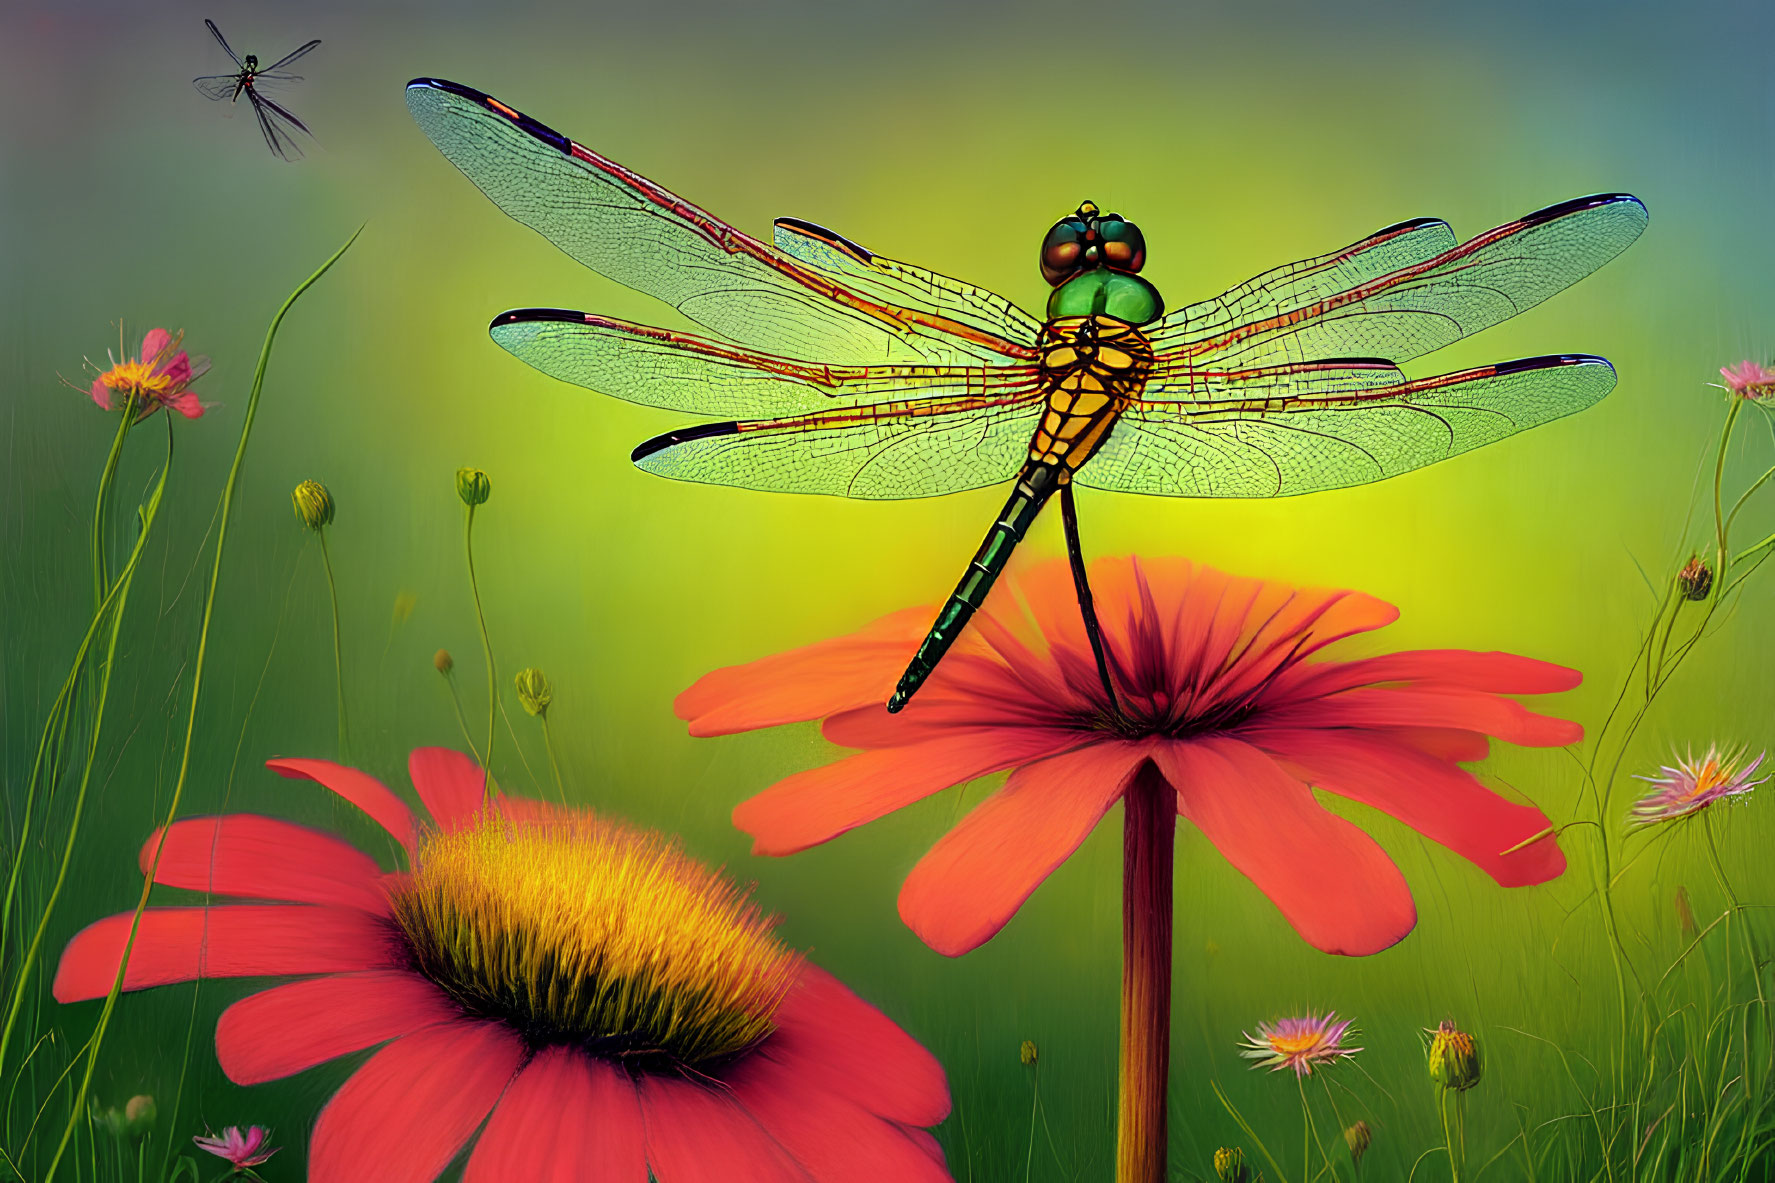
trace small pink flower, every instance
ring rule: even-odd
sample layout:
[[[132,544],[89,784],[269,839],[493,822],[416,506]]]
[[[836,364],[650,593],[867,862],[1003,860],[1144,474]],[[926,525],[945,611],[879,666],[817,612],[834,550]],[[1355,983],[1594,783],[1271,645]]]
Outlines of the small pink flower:
[[[280,1148],[265,1146],[271,1133],[267,1127],[251,1126],[244,1131],[239,1127],[229,1126],[219,1135],[193,1137],[195,1145],[227,1161],[238,1170],[261,1165],[270,1159]]]
[[[1257,1036],[1246,1033],[1240,1056],[1256,1061],[1252,1068],[1268,1066],[1272,1071],[1290,1068],[1299,1076],[1311,1075],[1315,1064],[1328,1065],[1364,1049],[1343,1045],[1346,1035],[1352,1035],[1352,1020],[1337,1021],[1335,1012],[1328,1012],[1323,1016],[1312,1015],[1284,1018],[1273,1024],[1260,1022]]]
[[[167,407],[190,419],[201,417],[204,409],[196,394],[187,388],[207,370],[210,362],[202,357],[194,361],[179,346],[183,334],[175,336],[162,328],[154,328],[144,336],[139,359],[111,357],[111,367],[95,377],[90,389],[92,400],[105,411],[127,405],[133,396],[143,417],[161,407]]]
[[[1766,756],[1764,752],[1744,765],[1743,754],[1721,754],[1716,747],[1711,747],[1699,761],[1692,756],[1681,757],[1675,766],[1662,766],[1659,776],[1640,776],[1652,787],[1633,806],[1630,822],[1645,825],[1672,820],[1698,812],[1717,801],[1746,794],[1769,778],[1750,779]]]
[[[1720,374],[1725,380],[1725,388],[1732,396],[1759,399],[1775,395],[1775,369],[1747,359],[1732,367],[1721,367]]]

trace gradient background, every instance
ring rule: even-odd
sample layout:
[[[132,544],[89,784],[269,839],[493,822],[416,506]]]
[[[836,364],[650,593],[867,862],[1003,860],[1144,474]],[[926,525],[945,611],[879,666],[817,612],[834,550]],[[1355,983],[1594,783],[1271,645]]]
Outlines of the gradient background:
[[[483,595],[509,713],[497,770],[519,792],[547,777],[539,733],[509,693],[509,673],[535,663],[555,681],[554,734],[576,800],[681,834],[691,851],[757,883],[786,936],[910,1028],[949,1068],[956,1112],[941,1133],[958,1179],[1022,1179],[1030,1100],[1018,1041],[1036,1040],[1054,1148],[1038,1133],[1035,1178],[1103,1178],[1110,1171],[1119,954],[1119,828],[1113,815],[995,942],[957,962],[930,953],[896,919],[898,882],[957,812],[955,791],[787,861],[753,859],[728,811],[778,778],[836,755],[811,728],[693,742],[670,712],[672,697],[704,671],[824,637],[946,592],[998,507],[1002,489],[901,504],[790,497],[664,482],[629,466],[631,445],[682,421],[554,382],[503,354],[483,328],[503,308],[552,304],[688,328],[670,309],[588,272],[497,211],[418,133],[401,99],[408,77],[438,75],[482,88],[758,235],[789,214],[1040,308],[1039,235],[1084,196],[1138,219],[1151,247],[1148,273],[1175,307],[1412,215],[1444,216],[1461,236],[1589,191],[1631,190],[1651,208],[1650,230],[1625,256],[1551,303],[1408,368],[1412,375],[1561,350],[1608,355],[1622,381],[1601,407],[1505,443],[1383,484],[1289,501],[1166,501],[1087,491],[1080,508],[1091,553],[1185,554],[1241,573],[1361,588],[1399,604],[1404,617],[1373,645],[1507,648],[1583,668],[1588,683],[1554,708],[1594,726],[1636,645],[1652,599],[1635,565],[1660,572],[1699,535],[1684,520],[1722,413],[1717,366],[1770,353],[1775,274],[1768,230],[1775,123],[1767,63],[1775,13],[1767,4],[1543,4],[851,5],[351,5],[19,4],[0,11],[0,531],[6,808],[14,816],[37,730],[86,622],[86,523],[113,422],[59,382],[127,333],[166,324],[213,358],[204,420],[181,423],[167,510],[135,591],[90,824],[54,941],[135,898],[134,856],[176,771],[213,516],[266,321],[286,292],[362,222],[363,239],[287,320],[268,376],[230,540],[188,792],[190,812],[243,807],[363,832],[321,792],[263,771],[270,755],[335,755],[333,683],[321,555],[290,515],[289,489],[310,476],[333,489],[354,761],[404,788],[407,749],[461,739],[431,653],[449,647],[470,719],[486,709],[453,470],[483,466],[495,489],[475,532]],[[1233,1043],[1259,1020],[1314,1006],[1356,1017],[1367,1048],[1338,1103],[1376,1125],[1373,1172],[1400,1176],[1439,1133],[1416,1030],[1451,1015],[1482,1035],[1489,1074],[1469,1100],[1472,1163],[1577,1103],[1550,1053],[1514,1027],[1581,1049],[1606,1040],[1612,1004],[1581,840],[1564,881],[1512,893],[1385,819],[1366,818],[1414,885],[1421,921],[1403,944],[1364,961],[1317,954],[1187,826],[1178,843],[1172,1163],[1187,1178],[1239,1135],[1208,1089],[1217,1078],[1286,1163],[1299,1160],[1298,1105],[1291,1082],[1245,1071]],[[1684,670],[1629,763],[1648,767],[1673,743],[1768,742],[1769,588],[1753,584],[1727,633]],[[215,1013],[245,987],[205,984],[179,1138],[203,1124],[272,1123],[286,1147],[266,1177],[294,1180],[311,1116],[355,1060],[244,1091],[221,1078],[207,1039]],[[303,162],[272,159],[246,111],[227,119],[188,84],[226,65],[200,19],[266,60],[321,37],[287,102],[316,132]],[[175,1090],[191,989],[126,997],[94,1088],[101,1103]],[[1681,839],[1631,872],[1620,895],[1642,948],[1670,947],[1675,885],[1688,882],[1699,914],[1719,905],[1695,847]],[[1563,820],[1573,815],[1578,765],[1567,753],[1503,750],[1486,769]],[[1731,813],[1725,856],[1746,896],[1769,897],[1767,804]],[[139,489],[161,452],[160,426],[134,436],[119,488]],[[1029,557],[1061,553],[1058,513],[1025,544]],[[50,1010],[77,1047],[97,1007]],[[1734,472],[1761,471],[1769,446],[1752,436]]]

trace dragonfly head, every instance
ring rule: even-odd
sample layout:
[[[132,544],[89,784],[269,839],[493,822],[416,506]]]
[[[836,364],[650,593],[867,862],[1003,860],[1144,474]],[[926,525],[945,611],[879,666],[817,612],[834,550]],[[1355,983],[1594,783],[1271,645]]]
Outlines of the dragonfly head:
[[[258,69],[258,60],[256,55],[250,54],[245,56],[242,64],[245,70],[249,73],[255,73]]]
[[[1132,273],[1139,271],[1145,263],[1144,236],[1135,224],[1114,213],[1102,213],[1093,202],[1084,201],[1076,212],[1057,222],[1048,232],[1043,241],[1040,261],[1042,273],[1049,284],[1058,287],[1080,272],[1099,267]]]

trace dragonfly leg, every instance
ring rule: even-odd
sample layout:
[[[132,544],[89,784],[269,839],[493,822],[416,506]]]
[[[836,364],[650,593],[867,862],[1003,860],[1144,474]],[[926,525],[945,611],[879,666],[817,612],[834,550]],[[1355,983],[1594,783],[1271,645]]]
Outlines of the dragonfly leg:
[[[1068,552],[1075,590],[1085,629],[1093,654],[1098,673],[1112,713],[1118,717],[1121,713],[1111,676],[1083,556],[1072,483],[1069,481],[1061,486],[1061,505]]]

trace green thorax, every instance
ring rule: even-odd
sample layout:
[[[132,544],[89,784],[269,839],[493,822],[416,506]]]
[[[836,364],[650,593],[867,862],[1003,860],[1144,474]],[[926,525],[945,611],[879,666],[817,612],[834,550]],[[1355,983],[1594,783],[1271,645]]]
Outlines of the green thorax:
[[[1050,320],[1073,316],[1106,315],[1135,326],[1147,324],[1164,314],[1163,300],[1155,287],[1140,276],[1104,267],[1095,267],[1077,274],[1051,293],[1046,313]]]

